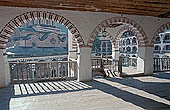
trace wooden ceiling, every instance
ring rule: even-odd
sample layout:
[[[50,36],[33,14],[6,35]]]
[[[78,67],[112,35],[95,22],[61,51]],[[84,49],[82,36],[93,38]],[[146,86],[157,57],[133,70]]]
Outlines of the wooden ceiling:
[[[0,0],[0,6],[4,6],[21,7],[43,8],[54,9],[70,10],[83,11],[103,12],[107,12],[123,14],[142,15],[146,16],[150,16],[161,17],[170,18],[170,0]]]

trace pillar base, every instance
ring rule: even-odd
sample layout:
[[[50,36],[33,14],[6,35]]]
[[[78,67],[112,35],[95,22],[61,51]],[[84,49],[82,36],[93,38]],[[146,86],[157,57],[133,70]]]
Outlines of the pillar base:
[[[91,48],[87,48],[83,47],[84,48],[79,48],[78,61],[78,81],[91,81],[92,79],[92,74],[91,59]]]
[[[1,64],[0,69],[0,88],[2,88],[7,87],[10,83],[10,79],[9,68],[9,64],[7,60],[7,56],[3,56],[3,51],[0,51],[0,66]]]
[[[137,70],[143,72],[145,76],[146,75],[152,75],[153,73],[153,47],[139,47],[138,52],[137,66]]]

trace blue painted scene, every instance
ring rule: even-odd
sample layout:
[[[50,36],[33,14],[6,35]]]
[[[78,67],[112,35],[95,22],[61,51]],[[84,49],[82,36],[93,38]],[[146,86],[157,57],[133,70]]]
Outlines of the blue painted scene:
[[[8,40],[7,46],[6,47],[6,51],[8,55],[8,57],[25,57],[40,56],[44,56],[63,55],[67,55],[68,53],[68,29],[66,28],[62,25],[58,23],[53,21],[43,20],[34,20],[22,25],[16,29]]]

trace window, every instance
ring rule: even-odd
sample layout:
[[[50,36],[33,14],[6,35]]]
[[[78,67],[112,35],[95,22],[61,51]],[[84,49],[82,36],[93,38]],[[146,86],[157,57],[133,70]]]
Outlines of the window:
[[[132,44],[134,45],[137,44],[135,36],[132,40]]]
[[[161,50],[161,47],[157,45],[156,45],[154,49],[157,50]]]
[[[102,47],[106,47],[106,42],[103,42]]]
[[[165,34],[164,40],[170,40],[170,34]]]
[[[127,39],[126,42],[127,45],[130,45],[130,39]]]
[[[127,47],[126,50],[128,53],[131,52],[131,48],[129,47]]]
[[[137,47],[135,45],[132,50],[133,53],[136,53],[137,51]]]
[[[170,50],[170,45],[166,45],[166,50]]]
[[[158,37],[157,36],[156,41],[160,41],[160,37]]]

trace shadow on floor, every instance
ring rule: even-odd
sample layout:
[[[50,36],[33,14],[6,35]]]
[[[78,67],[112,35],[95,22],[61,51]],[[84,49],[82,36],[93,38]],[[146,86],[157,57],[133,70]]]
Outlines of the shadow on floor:
[[[113,82],[119,83],[123,85],[127,85],[126,86],[135,88],[139,90],[142,90],[148,93],[153,94],[162,98],[164,98],[170,101],[170,82],[144,82],[137,79],[135,79],[133,77],[125,79],[115,78],[110,79],[112,78],[105,79]],[[154,77],[162,79],[169,79],[170,77],[170,73],[161,73],[159,74],[153,74],[152,78],[153,77]]]
[[[68,81],[62,81],[44,82],[34,83],[18,84],[12,85],[7,88],[0,89],[0,110],[9,110],[10,100],[13,98],[18,98],[30,96],[44,95],[51,94],[59,94],[63,93],[70,92],[85,90],[89,90],[96,89],[108,94],[112,95],[125,101],[147,110],[157,110],[170,108],[170,106],[160,101],[159,102],[141,95],[139,94],[134,94],[136,93],[126,91],[121,88],[115,87],[107,83],[96,80],[90,82],[86,82]],[[132,87],[137,89],[142,90],[148,93],[153,94],[162,98],[169,100],[170,96],[170,83],[166,82],[143,82],[137,79],[131,78],[123,78],[125,79],[117,78],[107,78],[105,79],[101,79],[105,81],[110,81],[114,86],[115,82],[124,85],[128,87]],[[164,74],[158,74],[157,76],[153,75],[153,77],[167,79],[167,78],[164,78]],[[169,77],[170,76],[165,74],[167,76],[165,77]]]
[[[68,92],[72,92],[84,90],[88,90],[93,89],[92,87],[82,82],[72,81],[55,81],[51,82],[46,82],[32,83],[18,84],[10,85],[9,87],[0,89],[0,110],[9,110],[10,100],[13,98],[18,98],[32,96],[44,95],[55,94],[59,94]]]
[[[129,102],[137,106],[147,110],[156,110],[165,109],[169,108],[170,110],[170,105],[164,104],[166,103],[159,102],[149,98],[147,98],[143,96],[123,90],[116,87],[114,87],[106,83],[97,81],[93,81],[93,83],[89,82],[85,83],[91,86],[93,87],[91,88],[95,88],[103,92],[114,96],[123,100],[127,102]],[[112,79],[108,79],[106,80],[112,81],[116,81],[120,83],[122,83],[118,80],[115,80],[115,78],[110,78]],[[131,86],[131,85],[123,83],[122,84],[128,85],[126,86]],[[133,87],[135,87],[134,85]]]
[[[159,73],[155,73],[151,76],[162,79],[166,79],[170,80],[170,72],[157,72]]]

